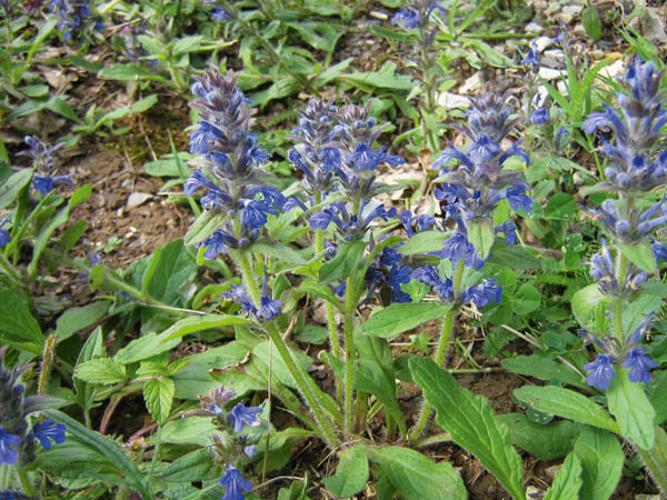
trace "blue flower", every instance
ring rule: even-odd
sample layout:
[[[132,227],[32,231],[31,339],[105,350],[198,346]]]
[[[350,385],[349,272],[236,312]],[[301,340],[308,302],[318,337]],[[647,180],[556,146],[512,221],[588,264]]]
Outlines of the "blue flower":
[[[221,22],[227,21],[232,19],[232,17],[230,13],[222,7],[219,6],[215,8],[211,14],[211,18],[216,21]]]
[[[244,448],[244,453],[247,457],[251,458],[256,455],[257,450],[257,446],[255,445],[249,445],[245,447]]]
[[[530,49],[521,61],[524,65],[531,66],[534,71],[540,64],[540,60],[539,51],[536,42],[532,40]]]
[[[401,289],[401,284],[407,284],[411,280],[412,268],[401,264],[401,255],[397,252],[396,247],[385,247],[377,258],[368,268],[365,277],[369,297],[373,295],[377,289],[388,288],[390,292],[390,298],[392,303],[404,303],[412,300],[410,295]]]
[[[432,266],[423,266],[423,267],[415,269],[410,276],[416,280],[431,286],[432,290],[438,294],[443,301],[448,302],[454,300],[454,291],[452,279],[442,279],[436,267]]]
[[[432,228],[435,224],[435,219],[433,216],[425,214],[415,215],[409,210],[404,210],[401,214],[400,219],[401,223],[409,237],[412,236],[418,232],[426,231]]]
[[[657,264],[664,261],[667,261],[667,245],[657,241],[652,244],[653,252],[655,256]]]
[[[648,274],[639,270],[634,264],[629,264],[625,274],[625,280],[623,284],[619,285],[616,277],[615,264],[605,239],[602,239],[600,253],[593,255],[590,262],[590,273],[593,278],[597,280],[600,291],[604,294],[610,296],[624,296],[637,291],[649,278]]]
[[[391,18],[391,24],[395,25],[399,25],[406,29],[414,29],[418,28],[419,24],[419,14],[414,10],[410,8],[402,8]]]
[[[546,125],[550,121],[549,110],[548,108],[539,108],[532,111],[530,117],[531,123],[535,125],[540,126]]]
[[[232,465],[228,465],[224,476],[219,481],[220,485],[225,489],[225,493],[221,498],[221,500],[245,500],[245,493],[252,491],[252,483],[243,477],[238,469]]]
[[[517,233],[517,228],[513,220],[509,220],[504,223],[496,226],[494,230],[495,234],[499,234],[501,233],[504,235],[506,244],[511,245],[518,245],[519,241]]]
[[[279,300],[274,300],[268,295],[263,295],[261,298],[261,303],[256,315],[258,318],[266,320],[271,320],[277,317],[282,313],[280,308],[283,306],[283,302]]]
[[[4,248],[11,240],[9,233],[5,229],[1,228],[0,229],[0,248]]]
[[[396,215],[396,209],[392,208],[388,210],[380,203],[374,200],[370,201],[361,200],[357,214],[352,214],[344,202],[335,202],[324,208],[320,212],[316,212],[311,215],[309,222],[311,229],[315,230],[319,229],[326,230],[331,223],[335,224],[338,231],[346,240],[355,240],[362,239],[366,234],[369,229],[372,222],[378,218],[385,221]]]
[[[21,439],[19,435],[9,433],[4,427],[0,427],[0,465],[5,464],[13,465],[17,463],[19,455],[19,452],[15,448],[19,446],[21,442]]]
[[[645,354],[643,348],[635,348],[626,355],[623,365],[623,367],[629,370],[629,378],[631,382],[637,383],[642,382],[648,384],[650,383],[653,377],[650,370],[657,367],[657,363]]]
[[[229,290],[222,293],[222,294],[225,299],[233,301],[240,305],[243,312],[251,314],[256,314],[256,308],[244,285],[239,285],[233,284]]]
[[[512,209],[516,211],[521,210],[528,212],[532,209],[533,201],[525,193],[526,186],[522,184],[516,184],[506,189],[505,197],[508,201]]]
[[[614,359],[611,355],[603,354],[599,354],[594,361],[585,365],[584,368],[588,373],[586,381],[589,386],[597,388],[603,391],[607,390],[612,380],[615,376]]]
[[[502,287],[498,286],[495,279],[490,279],[482,282],[482,283],[470,288],[464,292],[462,298],[463,302],[471,303],[475,305],[479,308],[482,308],[491,303],[500,303],[502,296]]]
[[[43,196],[46,196],[50,192],[59,184],[63,184],[68,187],[72,187],[71,175],[45,176],[34,175],[33,177],[32,184],[33,188]]]
[[[65,433],[65,426],[62,424],[57,424],[50,419],[46,419],[34,425],[32,429],[32,433],[40,442],[44,449],[48,450],[51,446],[51,440],[57,444],[60,444],[64,442],[66,438]]]
[[[473,245],[468,240],[465,234],[461,231],[457,231],[449,239],[444,242],[443,249],[437,254],[442,258],[450,260],[454,265],[462,259],[467,267],[478,268],[483,267],[483,261],[477,254]]]
[[[228,421],[234,432],[238,433],[242,431],[246,425],[252,427],[260,426],[260,420],[259,416],[262,410],[260,407],[247,407],[242,403],[237,403],[230,411],[228,415]]]
[[[0,500],[30,500],[30,497],[27,496],[20,492],[16,491],[3,490],[5,491],[0,491]]]

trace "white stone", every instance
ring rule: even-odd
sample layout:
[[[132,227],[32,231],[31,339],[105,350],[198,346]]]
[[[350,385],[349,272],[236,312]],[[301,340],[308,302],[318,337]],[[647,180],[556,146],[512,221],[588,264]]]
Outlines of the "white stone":
[[[470,102],[467,97],[452,93],[448,92],[442,92],[438,97],[437,101],[439,106],[441,106],[446,109],[452,109],[459,108],[466,109],[470,106]]]
[[[533,21],[534,22],[531,22],[524,28],[526,32],[531,33],[538,33],[543,31],[545,29],[541,25]]]
[[[469,78],[460,86],[458,90],[459,94],[474,94],[478,92],[481,88],[481,79],[480,74],[481,73],[477,72]]]
[[[153,195],[149,193],[139,192],[132,192],[128,198],[126,206],[128,210],[135,208],[141,205],[153,197]]]
[[[563,71],[555,69],[543,67],[540,67],[538,74],[540,78],[548,81],[560,79],[565,73]]]

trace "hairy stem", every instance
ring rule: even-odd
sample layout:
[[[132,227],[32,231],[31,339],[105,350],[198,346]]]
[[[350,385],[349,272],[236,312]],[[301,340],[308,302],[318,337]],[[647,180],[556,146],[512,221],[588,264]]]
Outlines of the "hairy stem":
[[[267,321],[263,324],[271,340],[275,345],[281,358],[292,376],[312,411],[324,437],[324,441],[329,445],[334,447],[339,443],[333,427],[330,421],[325,415],[319,400],[316,396],[307,380],[308,375],[303,373],[301,369],[294,360],[285,341],[272,323]],[[258,287],[251,265],[245,252],[242,250],[238,252],[238,261],[243,280],[256,307],[259,307],[261,303],[261,293]]]
[[[348,277],[346,281],[345,312],[344,322],[345,352],[345,379],[344,402],[344,425],[345,435],[349,437],[352,431],[354,422],[354,357],[355,353],[354,344],[354,325],[353,318],[356,305],[354,298],[354,285],[352,277]]]
[[[442,368],[445,360],[447,349],[453,329],[455,320],[459,311],[459,306],[453,306],[447,313],[443,321],[441,332],[436,351],[433,358],[437,365]],[[414,442],[420,437],[430,417],[432,406],[425,400],[424,400],[420,414],[416,424],[409,434],[409,439]],[[463,260],[460,260],[455,267],[453,279],[454,297],[457,298],[460,294],[463,275],[465,268]]]

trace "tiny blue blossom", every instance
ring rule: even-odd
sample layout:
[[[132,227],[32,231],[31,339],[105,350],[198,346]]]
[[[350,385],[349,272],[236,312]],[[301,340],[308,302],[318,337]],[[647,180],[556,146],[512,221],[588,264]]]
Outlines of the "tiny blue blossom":
[[[588,373],[586,380],[588,385],[599,389],[603,391],[607,390],[616,374],[614,366],[614,359],[611,355],[603,354],[598,354],[595,360],[585,365],[584,368]]]
[[[252,490],[252,483],[243,477],[238,469],[232,465],[228,465],[224,476],[219,481],[220,485],[225,488],[225,492],[221,499],[222,500],[245,500],[245,494]]]
[[[516,225],[513,220],[509,220],[495,227],[494,230],[495,234],[504,234],[506,244],[511,245],[517,245],[519,242]]]
[[[482,267],[484,262],[478,255],[473,245],[468,240],[466,236],[463,232],[458,231],[444,242],[443,249],[437,254],[442,258],[450,260],[454,265],[462,259],[467,267],[476,268],[476,269]]]
[[[530,120],[533,125],[541,126],[545,125],[550,122],[549,109],[547,108],[539,108],[532,111],[530,116]]]
[[[44,449],[48,450],[51,446],[51,440],[57,444],[60,444],[64,442],[66,438],[65,433],[65,426],[62,424],[58,424],[49,419],[46,419],[34,425],[32,429],[32,433],[35,438],[39,440]]]
[[[628,353],[623,363],[623,367],[630,370],[628,375],[631,382],[637,383],[642,382],[647,384],[650,383],[653,377],[650,370],[656,368],[657,364],[655,361],[645,354],[643,348],[635,348]]]
[[[228,420],[234,432],[238,433],[242,431],[246,425],[252,427],[260,426],[260,421],[259,416],[262,410],[260,407],[247,407],[242,403],[238,403],[229,411]]]
[[[480,308],[482,308],[491,303],[500,303],[502,296],[502,287],[498,286],[495,279],[489,279],[465,291],[462,298],[463,302],[471,303]]]
[[[57,185],[62,184],[68,187],[72,187],[71,175],[62,175],[50,177],[51,176],[42,176],[34,175],[33,177],[32,184],[33,188],[43,196],[45,196],[49,193],[54,190]]]
[[[8,433],[4,427],[0,427],[0,465],[5,464],[11,465],[17,463],[19,455],[19,451],[15,448],[20,445],[21,439],[19,435]]]
[[[11,239],[9,233],[5,229],[1,228],[0,229],[0,248],[4,248],[10,241]]]
[[[261,298],[261,303],[259,308],[256,314],[258,318],[266,320],[271,320],[277,317],[281,314],[281,307],[283,306],[283,302],[279,300],[274,300],[268,295],[263,295]]]

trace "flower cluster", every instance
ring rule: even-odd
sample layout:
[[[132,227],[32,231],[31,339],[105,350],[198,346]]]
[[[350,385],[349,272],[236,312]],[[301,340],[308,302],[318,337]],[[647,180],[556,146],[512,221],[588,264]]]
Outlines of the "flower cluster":
[[[191,106],[199,112],[200,120],[190,137],[190,151],[200,155],[194,162],[197,167],[184,185],[185,194],[192,195],[201,190],[204,194],[200,201],[205,210],[220,214],[221,226],[199,244],[206,248],[205,258],[212,259],[232,248],[243,248],[254,242],[258,237],[261,229],[267,222],[269,214],[277,214],[282,210],[286,200],[279,190],[266,184],[266,174],[257,168],[269,159],[269,155],[258,143],[255,134],[251,133],[252,114],[247,105],[247,100],[236,85],[236,79],[231,72],[224,76],[215,71],[208,71],[193,85],[192,90],[196,97]]]
[[[582,332],[584,339],[594,343],[598,351],[595,360],[583,366],[587,372],[587,384],[602,390],[607,390],[616,375],[617,365],[622,365],[622,367],[629,371],[628,376],[629,380],[634,383],[650,383],[653,377],[650,371],[657,367],[657,363],[646,354],[640,343],[650,329],[652,317],[648,317],[640,324],[626,340],[613,337],[601,338]]]
[[[641,206],[641,196],[667,184],[667,151],[660,151],[661,142],[660,131],[667,123],[667,112],[660,90],[660,83],[663,75],[652,62],[645,62],[636,57],[630,61],[624,82],[628,92],[616,94],[619,111],[606,104],[602,111],[593,112],[584,123],[583,128],[590,135],[603,128],[613,131],[613,140],[602,137],[601,151],[609,160],[604,172],[606,179],[596,185],[593,190],[617,193],[617,199],[606,199],[600,207],[589,210],[616,244],[615,258],[603,239],[600,252],[592,257],[590,264],[591,275],[598,281],[598,287],[603,294],[612,298],[611,303],[616,310],[613,318],[614,336],[599,332],[597,336],[586,333],[585,338],[595,345],[597,354],[595,360],[585,366],[588,384],[601,390],[608,389],[620,366],[628,370],[629,381],[648,383],[652,377],[650,371],[658,365],[646,353],[641,343],[651,326],[651,314],[630,335],[625,332],[621,312],[625,300],[630,300],[649,278],[649,272],[656,267],[647,264],[646,249],[658,263],[667,256],[667,247],[654,239],[657,229],[667,223],[667,197],[649,205]],[[642,261],[628,256],[644,248],[644,256]]]
[[[392,303],[403,303],[412,301],[410,295],[402,290],[401,285],[409,283],[412,278],[413,269],[404,263],[402,258],[397,250],[397,246],[384,247],[377,258],[368,267],[365,277],[366,284],[368,291],[368,297],[373,296],[378,289],[382,295],[384,291],[389,291],[389,301]]]
[[[473,304],[478,308],[482,308],[492,303],[500,303],[502,296],[502,288],[497,284],[495,279],[483,280],[476,285],[472,286],[465,290],[457,296],[455,291],[453,282],[451,278],[442,278],[438,269],[434,266],[424,266],[417,269],[412,273],[411,277],[431,287],[432,291],[438,294],[441,300],[445,302],[458,304],[462,303]]]
[[[468,126],[458,127],[471,141],[466,151],[451,146],[443,152],[434,165],[441,170],[444,185],[436,190],[436,199],[446,203],[445,210],[454,220],[461,221],[466,228],[471,223],[488,220],[493,210],[502,199],[506,199],[513,210],[530,211],[533,202],[525,193],[527,186],[520,171],[503,169],[503,165],[508,158],[518,155],[527,165],[530,161],[527,154],[516,142],[504,150],[501,144],[515,126],[516,120],[511,118],[511,111],[505,104],[505,96],[500,97],[490,94],[485,94],[472,100],[471,108],[468,114]],[[446,166],[452,161],[460,164],[456,170],[451,170]]]
[[[644,62],[636,56],[630,63],[625,78],[625,83],[629,90],[629,94],[621,93],[617,94],[617,101],[621,109],[620,113],[609,105],[604,105],[604,111],[593,112],[583,124],[584,130],[590,135],[601,129],[611,129],[614,134],[613,143],[603,138],[602,153],[611,160],[605,171],[606,180],[597,185],[599,190],[622,193],[639,193],[646,192],[667,182],[667,150],[656,155],[654,148],[659,143],[660,131],[667,123],[667,111],[660,88],[660,84],[664,71],[658,72],[653,62]]]
[[[65,441],[65,427],[48,419],[40,421],[29,428],[28,416],[46,408],[47,399],[39,396],[25,396],[26,387],[20,382],[21,375],[31,366],[27,365],[16,365],[10,369],[4,366],[6,347],[0,351],[0,415],[0,465],[7,464],[28,463],[32,460],[35,450],[33,441],[38,440],[44,449],[50,449],[53,442],[59,444]]]
[[[372,197],[384,188],[375,182],[377,169],[382,163],[394,166],[405,163],[401,157],[388,153],[386,147],[374,145],[383,128],[375,123],[367,106],[348,104],[338,107],[323,101],[311,101],[304,112],[296,130],[299,140],[291,155],[292,162],[305,173],[304,185],[306,192],[319,196],[338,190],[344,201],[333,202],[311,215],[310,224],[312,229],[324,230],[333,223],[340,235],[347,240],[362,239],[375,219],[387,220],[396,215],[395,209],[387,209]],[[301,207],[306,208],[302,202]]]
[[[264,281],[263,292],[260,301],[259,307],[256,307],[245,286],[233,284],[230,290],[223,292],[223,297],[228,300],[235,302],[241,306],[241,312],[254,316],[259,320],[264,320],[268,321],[277,317],[282,313],[281,309],[283,305],[282,301],[274,299],[269,295],[266,277]]]
[[[32,185],[35,190],[43,196],[54,190],[56,186],[61,184],[70,187],[72,186],[71,175],[53,175],[53,172],[57,169],[56,152],[64,146],[63,142],[52,145],[48,145],[35,136],[25,136],[24,141],[28,149],[17,154],[29,157],[36,172],[33,176]]]
[[[225,473],[218,482],[226,490],[221,500],[242,500],[248,492],[252,490],[252,483],[244,478],[237,467],[239,461],[246,460],[253,457],[256,452],[256,439],[245,433],[246,428],[255,428],[260,426],[261,407],[247,407],[242,403],[238,403],[229,410],[225,410],[225,406],[235,397],[235,392],[222,387],[210,391],[206,396],[200,396],[200,404],[203,414],[212,417],[219,432],[212,436],[213,443],[209,450],[216,461],[226,463]]]
[[[76,33],[82,29],[88,22],[94,21],[94,29],[100,31],[103,27],[102,20],[96,17],[89,5],[89,0],[50,0],[49,5],[49,11],[57,17],[59,21],[57,26],[59,31],[62,33],[63,39],[67,42],[71,41]]]
[[[323,197],[335,188],[335,175],[341,167],[341,152],[337,139],[337,118],[338,108],[329,100],[311,98],[300,114],[297,127],[292,131],[292,139],[295,145],[288,153],[288,160],[305,175],[302,183],[311,203]]]
[[[391,19],[391,24],[395,25],[399,25],[405,29],[410,30],[419,30],[427,33],[427,45],[431,44],[437,32],[437,27],[429,30],[429,25],[432,14],[436,11],[446,12],[443,6],[438,2],[434,0],[415,0],[410,4],[400,9]]]

